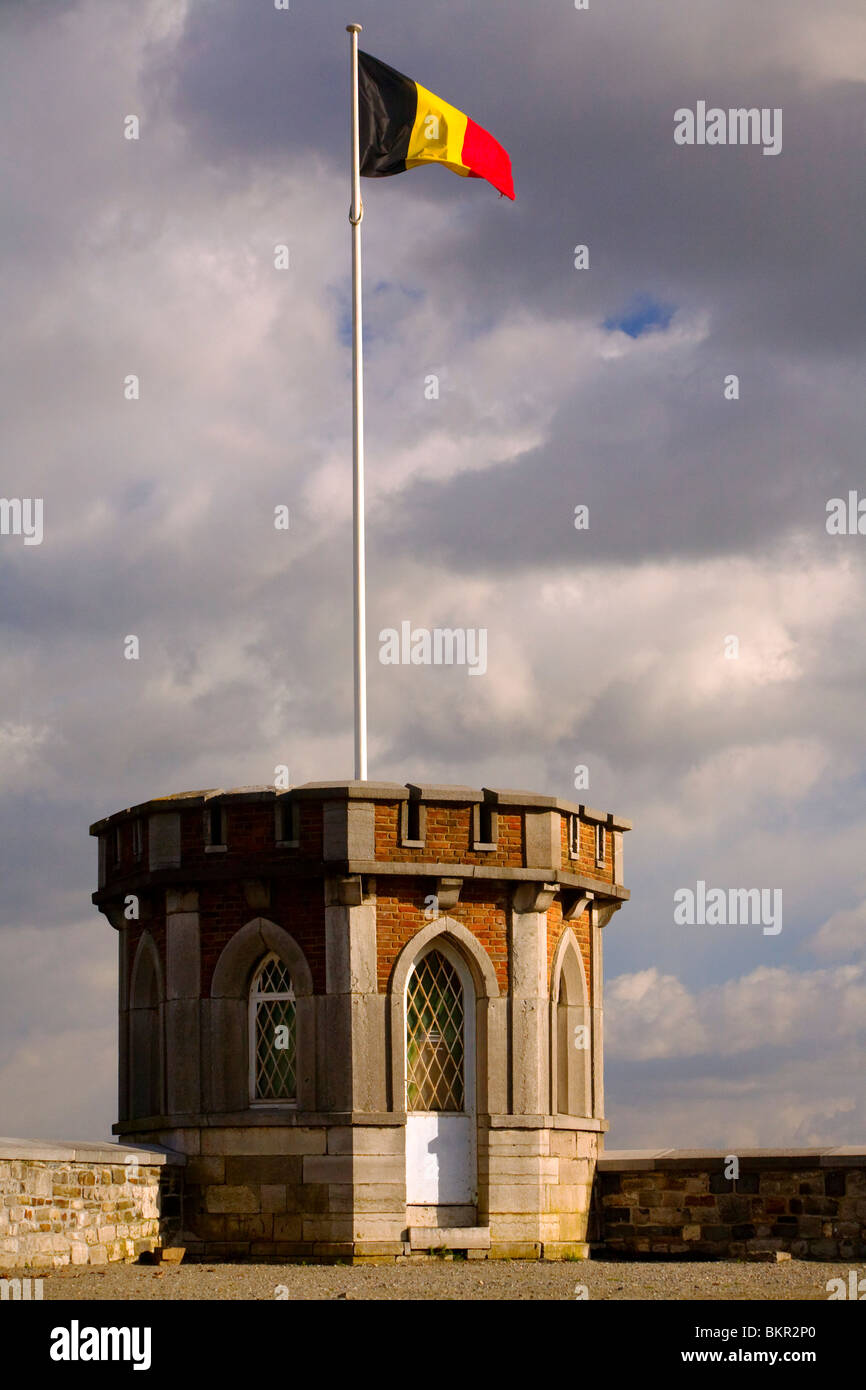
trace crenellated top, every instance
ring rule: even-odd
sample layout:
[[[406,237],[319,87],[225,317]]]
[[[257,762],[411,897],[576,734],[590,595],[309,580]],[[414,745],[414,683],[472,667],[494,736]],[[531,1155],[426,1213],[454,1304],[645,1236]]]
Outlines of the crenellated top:
[[[99,889],[93,900],[100,904],[124,889],[223,879],[323,875],[398,875],[513,880],[585,891],[609,901],[623,902],[622,835],[632,827],[630,821],[585,805],[521,790],[351,781],[309,783],[281,791],[269,786],[198,790],[150,799],[97,821],[89,829],[100,845]]]

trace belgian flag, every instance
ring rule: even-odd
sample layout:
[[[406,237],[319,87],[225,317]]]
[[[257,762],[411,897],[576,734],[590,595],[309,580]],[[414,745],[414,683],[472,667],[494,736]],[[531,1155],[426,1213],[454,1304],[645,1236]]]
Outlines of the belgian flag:
[[[439,163],[465,177],[486,179],[501,193],[513,200],[515,196],[509,155],[493,137],[468,117],[419,84],[367,53],[359,52],[360,174],[367,177],[387,177],[426,163]]]

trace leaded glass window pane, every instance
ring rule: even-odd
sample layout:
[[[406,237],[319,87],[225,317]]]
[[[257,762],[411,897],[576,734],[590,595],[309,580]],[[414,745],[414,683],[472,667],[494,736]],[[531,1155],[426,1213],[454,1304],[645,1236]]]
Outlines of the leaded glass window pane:
[[[262,965],[253,984],[251,996],[252,1030],[251,1044],[254,1050],[255,1098],[262,1100],[291,1100],[296,1098],[296,1009],[295,996],[289,972],[277,956],[271,955]]]
[[[457,971],[441,953],[433,951],[425,955],[415,968],[407,988],[407,1107],[414,1111],[464,1111],[464,1015],[463,992]]]

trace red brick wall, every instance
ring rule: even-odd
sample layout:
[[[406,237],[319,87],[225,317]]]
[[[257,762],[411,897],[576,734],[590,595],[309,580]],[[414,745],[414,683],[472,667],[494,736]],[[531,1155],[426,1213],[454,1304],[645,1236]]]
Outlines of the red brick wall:
[[[201,888],[199,894],[200,931],[202,972],[201,986],[203,998],[210,995],[213,975],[217,962],[224,948],[240,928],[253,917],[270,914],[248,908],[240,881],[231,881]]]
[[[425,901],[430,892],[430,883],[406,877],[396,877],[385,881],[388,891],[377,895],[377,950],[378,986],[381,993],[387,992],[395,962],[402,949],[429,921],[424,915]],[[490,957],[501,990],[506,993],[508,986],[507,900],[505,892],[493,891],[489,885],[466,883],[462,891],[460,903],[446,914],[473,933]]]
[[[272,884],[272,907],[261,914],[284,928],[295,940],[304,953],[312,974],[314,993],[324,994],[326,985],[325,950],[325,917],[324,886],[321,880],[285,879],[276,881]]]
[[[408,862],[459,862],[503,866],[521,866],[524,860],[522,816],[518,813],[498,815],[497,849],[493,851],[472,851],[472,806],[458,804],[426,805],[426,825],[425,844],[421,849],[403,848],[400,843],[400,803],[377,802],[375,810],[375,830],[376,858],[388,861],[400,860]]]
[[[254,909],[247,905],[241,883],[232,881],[202,888],[200,894],[200,921],[202,964],[202,996],[207,997],[210,993],[214,971],[221,953],[234,934],[251,919],[261,916],[284,928],[295,940],[304,953],[311,970],[315,993],[325,993],[325,929],[323,887],[320,881],[284,879],[273,882],[270,908]]]
[[[141,817],[142,853],[137,858],[133,852],[133,819],[119,824],[120,839],[120,862],[116,863],[114,857],[115,835],[115,826],[110,827],[100,838],[105,839],[105,875],[107,884],[119,877],[128,876],[133,873],[146,870],[148,862],[148,826],[147,817]]]
[[[307,956],[317,993],[325,990],[325,943],[323,885],[303,878],[272,880],[272,907],[260,912],[247,906],[240,878],[201,888],[202,993],[208,996],[217,960],[228,941],[252,917],[263,914],[289,931]],[[525,862],[523,818],[519,811],[499,813],[496,851],[473,851],[473,806],[459,803],[426,804],[425,845],[421,848],[404,848],[400,842],[400,801],[375,802],[376,857],[387,862],[434,862],[516,868]],[[318,858],[322,855],[323,803],[313,800],[299,802],[300,850],[276,849],[273,801],[231,802],[225,801],[228,851],[218,856],[205,854],[205,813],[202,807],[180,810],[182,866],[193,881],[200,868],[230,870],[234,857],[257,856],[264,878],[270,865],[296,857]],[[433,884],[407,877],[380,878],[377,921],[379,990],[386,991],[396,956],[415,933],[428,923],[423,910]],[[460,902],[450,915],[472,932],[488,952],[502,990],[508,988],[508,892],[481,881],[465,883]],[[594,824],[580,823],[580,858],[569,859],[567,815],[560,815],[562,866],[588,876],[613,881],[613,834],[607,830],[605,867],[596,868]],[[560,905],[554,903],[547,913],[548,971],[563,930]],[[589,914],[585,912],[572,927],[580,943],[588,985],[591,989]],[[131,824],[123,825],[121,875],[133,868]],[[165,970],[165,923],[159,919],[152,928]],[[130,966],[140,934],[140,926],[133,923],[130,929]],[[110,864],[112,831],[107,832]]]
[[[595,848],[595,824],[587,822],[580,823],[579,858],[575,860],[570,858],[568,838],[568,817],[561,814],[561,866],[565,869],[602,880],[613,882],[613,833],[607,826],[605,837],[605,862],[603,867],[596,867]]]
[[[216,856],[205,853],[205,809],[197,808],[181,813],[181,865],[192,870],[212,865],[215,857],[230,864],[232,856],[254,854],[268,856],[281,863],[290,855],[317,857],[322,856],[322,803],[299,801],[299,850],[276,849],[274,803],[270,801],[233,804],[230,800],[225,803],[227,848],[224,854]]]

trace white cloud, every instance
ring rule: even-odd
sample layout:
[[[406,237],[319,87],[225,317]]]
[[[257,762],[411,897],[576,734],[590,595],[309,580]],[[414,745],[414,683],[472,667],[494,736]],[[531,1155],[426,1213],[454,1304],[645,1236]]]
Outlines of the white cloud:
[[[691,991],[676,977],[651,969],[613,979],[607,987],[605,1030],[609,1068],[608,1109],[612,1124],[608,1147],[713,1147],[735,1152],[742,1147],[858,1143],[866,1134],[866,1074],[861,1063],[866,1034],[866,964],[809,972],[762,967],[718,985]]]
[[[866,900],[853,908],[840,910],[832,914],[820,927],[807,944],[809,948],[815,955],[829,957],[843,957],[862,952],[866,943]]]
[[[57,927],[20,925],[0,931],[0,979],[3,985],[3,1007],[0,1011],[0,1112],[4,1134],[19,1137],[98,1139],[111,1136],[117,1073],[116,1012],[116,939],[114,931],[95,912],[90,920]]]
[[[771,1048],[808,1052],[818,1039],[822,1052],[829,1052],[836,1043],[845,1044],[866,1037],[866,965],[860,964],[808,972],[782,967],[759,966],[748,974],[692,992],[679,979],[652,968],[610,980],[606,993],[607,1045],[609,1055],[620,1060],[643,1061],[655,1058],[732,1057]]]

